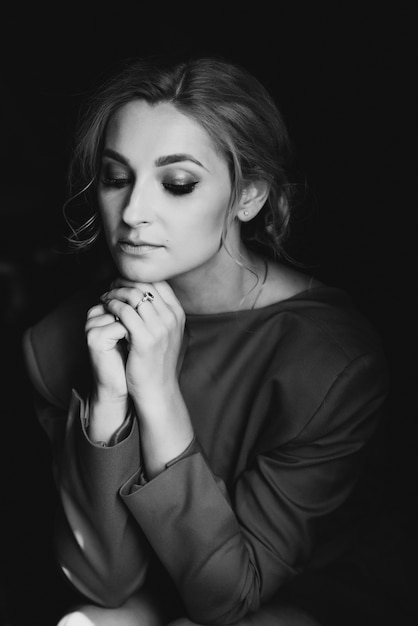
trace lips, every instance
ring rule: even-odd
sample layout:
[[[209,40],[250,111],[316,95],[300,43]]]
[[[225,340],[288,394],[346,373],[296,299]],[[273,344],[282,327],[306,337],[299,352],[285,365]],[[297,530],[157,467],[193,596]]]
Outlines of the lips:
[[[119,240],[119,245],[120,249],[127,254],[138,255],[146,254],[157,250],[163,247],[157,244],[143,241],[123,240]]]
[[[144,246],[161,247],[159,246],[161,245],[150,242],[142,240],[126,239],[120,240],[119,244],[126,244],[132,246]]]

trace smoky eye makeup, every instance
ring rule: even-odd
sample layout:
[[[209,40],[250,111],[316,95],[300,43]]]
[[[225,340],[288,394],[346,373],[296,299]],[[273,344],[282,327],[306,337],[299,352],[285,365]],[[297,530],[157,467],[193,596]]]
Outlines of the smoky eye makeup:
[[[101,168],[100,175],[100,180],[102,184],[106,187],[123,187],[131,183],[132,178],[130,174],[124,167],[117,164],[109,163],[103,163]]]
[[[169,193],[173,195],[183,195],[191,193],[195,188],[199,181],[195,180],[173,179],[163,180],[162,184],[165,190]]]
[[[170,194],[179,196],[180,195],[190,194],[195,189],[199,182],[198,177],[188,172],[181,171],[179,172],[167,172],[162,176],[161,181],[163,188]]]
[[[195,174],[189,171],[182,170],[172,171],[168,168],[158,179],[164,191],[173,196],[180,196],[189,194],[193,192],[199,182],[199,177]],[[103,187],[118,188],[122,188],[130,185],[134,183],[134,176],[129,167],[115,160],[107,160],[106,157],[102,163],[100,174],[100,181]]]
[[[164,189],[170,193],[174,196],[182,196],[193,191],[197,184],[197,181],[192,183],[163,183]]]

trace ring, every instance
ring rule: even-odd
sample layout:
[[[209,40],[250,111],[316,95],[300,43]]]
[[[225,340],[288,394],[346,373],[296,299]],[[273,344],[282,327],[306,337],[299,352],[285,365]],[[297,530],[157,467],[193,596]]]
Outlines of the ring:
[[[140,306],[142,306],[143,303],[148,301],[151,302],[155,299],[155,298],[154,294],[148,291],[146,292],[145,292],[141,300],[135,305],[134,309],[138,314],[138,310]]]

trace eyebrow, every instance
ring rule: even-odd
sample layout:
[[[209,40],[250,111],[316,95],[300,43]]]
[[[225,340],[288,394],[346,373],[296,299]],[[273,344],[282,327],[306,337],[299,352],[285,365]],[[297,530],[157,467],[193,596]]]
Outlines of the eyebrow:
[[[204,169],[206,169],[201,162],[196,159],[192,155],[183,153],[179,153],[177,154],[173,154],[159,157],[155,162],[155,165],[158,167],[180,162],[189,161],[195,164]]]
[[[190,154],[182,153],[176,153],[169,155],[161,156],[156,159],[155,164],[156,167],[160,167],[165,166],[171,164],[182,162],[189,161],[208,171],[206,167],[199,161]],[[122,155],[118,152],[114,150],[106,147],[103,151],[103,155],[111,158],[123,164],[128,166],[130,165],[129,160]]]

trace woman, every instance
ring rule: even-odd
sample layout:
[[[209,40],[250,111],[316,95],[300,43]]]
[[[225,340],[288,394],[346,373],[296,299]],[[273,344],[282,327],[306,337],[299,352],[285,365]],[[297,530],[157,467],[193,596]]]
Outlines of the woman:
[[[202,58],[169,67],[136,60],[98,90],[89,105],[80,128],[72,173],[78,187],[72,194],[86,195],[93,214],[71,239],[81,246],[93,244],[102,229],[113,261],[114,277],[76,295],[27,332],[24,343],[28,367],[37,395],[38,415],[53,444],[55,478],[62,499],[55,532],[57,557],[63,572],[83,597],[81,608],[65,616],[60,624],[243,624],[317,623],[299,608],[286,606],[284,590],[304,572],[327,566],[352,547],[364,513],[362,478],[367,443],[376,429],[386,390],[386,369],[377,337],[341,290],[324,285],[286,262],[285,244],[292,208],[292,187],[288,181],[289,139],[281,116],[264,87],[241,67],[218,59]]]

